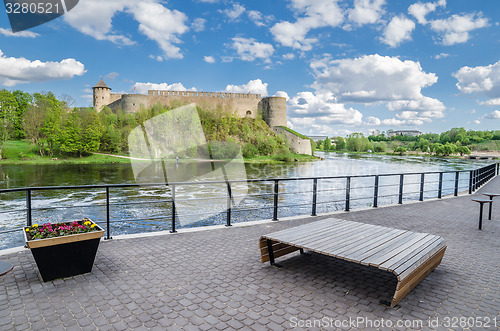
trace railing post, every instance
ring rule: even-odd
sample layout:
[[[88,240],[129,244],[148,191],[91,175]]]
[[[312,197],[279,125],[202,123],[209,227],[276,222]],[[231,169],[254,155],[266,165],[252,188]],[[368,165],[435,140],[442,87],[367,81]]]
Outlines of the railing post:
[[[403,200],[403,191],[404,175],[402,174],[400,174],[400,178],[399,191],[399,199],[398,203],[401,204],[402,204]]]
[[[279,181],[280,180],[276,179],[274,181],[274,195],[273,214],[273,221],[277,221],[278,219],[278,203],[279,185]]]
[[[378,193],[379,179],[379,175],[376,175],[375,177],[374,190],[374,194],[373,207],[378,207]]]
[[[26,191],[26,201],[27,219],[27,225],[28,227],[32,226],[32,215],[31,196],[31,190],[29,189],[27,190]]]
[[[317,216],[317,190],[318,180],[319,179],[315,178],[313,180],[313,190],[312,205],[312,209],[311,216]]]
[[[109,187],[106,187],[106,223],[107,233],[106,240],[112,239],[112,237],[110,235],[110,192]]]
[[[228,180],[227,185],[228,194],[227,199],[227,219],[226,226],[229,227],[231,226],[231,204],[232,192],[230,183]]]
[[[459,173],[460,172],[456,171],[455,176],[455,181],[454,196],[458,196],[459,180]]]
[[[442,197],[442,193],[443,177],[443,172],[440,172],[439,175],[438,193],[438,198],[441,199]]]
[[[345,211],[349,211],[350,209],[350,187],[351,177],[347,176],[346,179],[346,198]]]
[[[476,180],[476,170],[472,170],[472,192],[476,191],[475,190]]]
[[[419,201],[423,201],[424,197],[424,185],[425,177],[425,173],[423,173],[421,174],[420,185],[420,192]]]
[[[472,194],[473,177],[473,172],[471,169],[469,172],[469,194]]]
[[[171,184],[172,203],[172,221],[170,233],[176,233],[175,217],[176,213],[175,200],[175,188],[176,190],[175,184]]]

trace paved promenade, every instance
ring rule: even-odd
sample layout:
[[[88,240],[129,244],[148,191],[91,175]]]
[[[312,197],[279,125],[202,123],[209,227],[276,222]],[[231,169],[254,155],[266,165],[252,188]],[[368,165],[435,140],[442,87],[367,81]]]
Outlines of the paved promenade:
[[[390,300],[396,284],[395,276],[380,270],[340,261],[321,255],[301,256],[297,253],[277,260],[284,267],[279,269],[259,262],[258,239],[260,235],[323,218],[321,217],[262,223],[258,225],[130,239],[101,242],[92,273],[47,283],[40,282],[34,260],[29,250],[0,256],[16,266],[13,271],[0,278],[0,330],[129,330],[179,330],[282,330],[322,322],[324,329],[335,329],[326,326],[343,324],[342,329],[436,329],[436,322],[442,323],[444,329],[461,329],[470,325],[472,329],[498,329],[500,323],[500,197],[494,202],[493,221],[484,221],[482,232],[477,230],[479,205],[471,200],[472,196],[466,195],[460,197],[343,213],[336,213],[333,217],[439,235],[449,244],[442,263],[393,309],[380,305],[379,300]],[[500,175],[487,184],[478,192],[500,192]]]

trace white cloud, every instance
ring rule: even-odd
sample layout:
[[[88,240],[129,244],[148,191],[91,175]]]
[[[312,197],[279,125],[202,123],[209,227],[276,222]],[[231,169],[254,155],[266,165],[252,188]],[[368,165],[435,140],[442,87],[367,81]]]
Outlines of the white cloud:
[[[287,60],[291,60],[295,59],[296,55],[295,57],[295,54],[291,53],[287,53],[283,55],[283,59]]]
[[[437,9],[437,7],[443,7],[443,9],[446,5],[446,0],[440,0],[436,2],[431,2],[425,3],[419,2],[411,5],[408,9],[408,13],[415,17],[420,24],[426,24],[427,22],[426,16]]]
[[[25,58],[6,57],[0,49],[0,84],[6,86],[12,86],[23,83],[38,82],[56,80],[66,80],[74,77],[83,75],[86,71],[82,63],[72,58],[65,59],[59,62],[47,61],[49,62],[44,62],[37,60],[32,61]]]
[[[158,3],[138,2],[132,9],[133,15],[139,23],[139,30],[150,39],[156,41],[164,52],[164,58],[183,58],[183,56],[180,52],[180,48],[173,44],[181,43],[177,36],[186,32],[188,28],[185,24],[187,17],[184,13],[176,10],[171,10]]]
[[[104,76],[104,79],[107,80],[112,80],[116,79],[119,75],[119,73],[115,72],[111,72]]]
[[[421,88],[437,83],[437,76],[433,73],[425,73],[419,63],[409,60],[402,61],[398,58],[374,54],[351,59],[329,60],[321,65],[316,62],[310,66],[315,70],[316,81],[313,85],[318,91],[333,92],[340,102],[351,102],[370,103],[384,101],[415,100],[422,100]]]
[[[353,108],[346,108],[344,104],[336,103],[331,93],[319,94],[315,94],[311,92],[300,92],[296,95],[288,100],[288,113],[293,123],[293,119],[301,118],[301,120],[309,118],[313,118],[324,124],[335,125],[359,125],[363,123],[362,119],[363,115],[357,110]]]
[[[473,123],[478,125],[482,123],[478,120],[474,120]]]
[[[386,4],[385,0],[354,0],[354,8],[348,10],[348,16],[349,20],[359,26],[366,24],[372,24],[378,22],[385,11],[382,7]]]
[[[415,23],[411,20],[407,18],[403,15],[399,15],[392,18],[392,19],[386,27],[384,31],[383,37],[381,39],[382,41],[392,47],[396,47],[397,46],[404,41],[411,40],[411,34],[415,27]]]
[[[259,94],[262,96],[266,96],[268,95],[267,86],[268,88],[268,83],[263,83],[260,78],[255,80],[250,80],[247,84],[239,85],[227,85],[225,89],[225,92],[236,93],[246,93]]]
[[[443,112],[446,108],[442,102],[436,99],[428,97],[423,96],[422,98],[414,100],[404,100],[392,101],[387,104],[387,108],[391,111],[412,110],[418,111],[426,117],[431,118],[440,118],[444,117]]]
[[[245,11],[246,10],[244,6],[243,6],[238,3],[233,3],[231,8],[226,9],[222,11],[230,20],[235,20],[242,15]]]
[[[196,32],[200,32],[204,30],[205,28],[206,19],[201,18],[198,18],[194,19],[191,25],[191,28]]]
[[[245,61],[253,61],[256,59],[262,59],[265,63],[270,63],[270,58],[274,52],[274,47],[270,44],[254,41],[256,40],[252,38],[248,38],[236,37],[232,39],[233,42],[231,46],[233,48],[236,50],[240,58]]]
[[[434,58],[436,59],[440,59],[449,57],[449,54],[445,53],[441,53],[437,55],[436,54]]]
[[[216,62],[214,57],[210,56],[204,56],[204,61],[211,64]]]
[[[291,0],[291,5],[292,9],[299,18],[293,23],[286,21],[282,21],[276,24],[271,28],[271,32],[276,40],[284,46],[291,47],[305,51],[311,50],[313,45],[317,40],[314,38],[305,38],[310,30],[323,27],[338,27],[343,21],[343,13],[336,0]]]
[[[442,34],[442,43],[445,45],[453,45],[459,43],[464,43],[468,41],[470,37],[469,32],[481,28],[489,26],[488,19],[483,17],[481,13],[477,14],[454,15],[446,19],[442,19],[431,21],[430,22],[431,29]]]
[[[0,34],[9,37],[20,37],[31,38],[35,38],[39,36],[39,34],[27,30],[14,33],[10,30],[2,28],[0,28]]]
[[[496,110],[491,113],[484,116],[484,119],[496,120],[500,120],[500,111],[498,110]]]
[[[433,73],[425,73],[418,62],[408,60],[403,61],[395,57],[382,56],[375,54],[351,59],[333,60],[328,56],[322,59],[311,62],[311,68],[313,69],[316,80],[311,86],[316,89],[316,95],[329,95],[331,99],[328,104],[362,103],[368,105],[376,105],[384,102],[389,110],[397,113],[396,118],[387,120],[402,125],[420,125],[433,119],[444,117],[444,112],[446,108],[442,102],[436,99],[424,96],[421,91],[424,87],[430,86],[437,82],[437,76]],[[378,122],[372,118],[364,120],[366,124],[373,125]]]
[[[479,102],[479,104],[489,106],[500,106],[500,98],[493,98],[488,100]]]
[[[104,1],[96,0],[81,1],[73,10],[64,15],[64,19],[72,26],[79,31],[100,40],[108,40],[119,45],[132,45],[136,43],[127,36],[115,31],[112,24],[113,17],[119,13],[124,13],[132,15],[139,24],[138,28],[140,32],[157,43],[164,53],[163,58],[183,58],[179,48],[174,45],[180,43],[178,36],[186,32],[189,28],[186,25],[187,17],[184,13],[166,8],[159,0],[145,0],[141,1],[127,0],[108,0]]]
[[[274,16],[272,15],[268,15],[264,16],[261,12],[255,10],[251,10],[247,12],[249,18],[258,26],[265,26],[270,22],[274,20]]]
[[[495,63],[485,66],[470,67],[466,66],[461,68],[456,72],[451,75],[459,81],[456,85],[460,91],[466,94],[483,94],[490,99],[479,103],[486,105],[495,106],[500,104],[500,60]]]
[[[135,92],[136,93],[143,94],[147,94],[149,90],[157,90],[180,91],[196,91],[197,89],[193,87],[189,89],[185,88],[183,84],[181,83],[175,83],[171,84],[165,83],[149,83],[151,82],[146,83],[136,82],[132,87],[132,88]]]
[[[217,3],[220,1],[218,0],[197,0],[203,3]]]
[[[290,99],[288,95],[285,91],[277,91],[274,96],[279,97],[283,97],[288,101]]]

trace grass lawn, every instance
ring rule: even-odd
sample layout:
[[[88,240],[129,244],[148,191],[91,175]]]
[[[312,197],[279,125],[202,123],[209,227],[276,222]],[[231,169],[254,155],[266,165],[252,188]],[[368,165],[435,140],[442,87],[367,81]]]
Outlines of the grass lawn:
[[[2,153],[2,158],[0,164],[65,164],[69,163],[80,164],[101,164],[124,163],[130,163],[129,159],[120,157],[98,154],[82,157],[73,157],[56,155],[51,157],[49,156],[40,156],[37,147],[33,145],[27,140],[16,140],[14,141],[6,141]],[[271,156],[260,156],[249,159],[245,159],[245,163],[284,163],[282,161],[277,160]],[[292,158],[302,162],[313,161],[318,160],[318,158],[310,155],[298,154],[294,154]]]

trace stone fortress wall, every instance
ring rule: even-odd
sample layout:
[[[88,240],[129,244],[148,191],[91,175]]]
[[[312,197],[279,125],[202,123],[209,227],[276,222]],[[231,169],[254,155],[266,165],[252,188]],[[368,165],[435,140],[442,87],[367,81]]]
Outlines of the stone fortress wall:
[[[113,110],[121,109],[127,112],[137,112],[143,107],[147,108],[159,104],[166,106],[170,106],[177,101],[183,104],[194,103],[205,109],[211,109],[215,110],[222,107],[233,111],[241,117],[256,118],[259,113],[266,122],[271,128],[282,126],[287,126],[287,114],[286,99],[282,97],[266,97],[262,98],[260,94],[254,94],[218,92],[182,91],[150,90],[147,95],[137,94],[125,94],[111,93],[111,87],[110,89],[102,79],[93,87],[93,95],[94,107],[99,111],[105,106],[109,107]],[[288,139],[292,150],[296,152],[307,154],[312,154],[311,148],[307,149],[304,142],[300,143],[294,141],[297,139]]]

